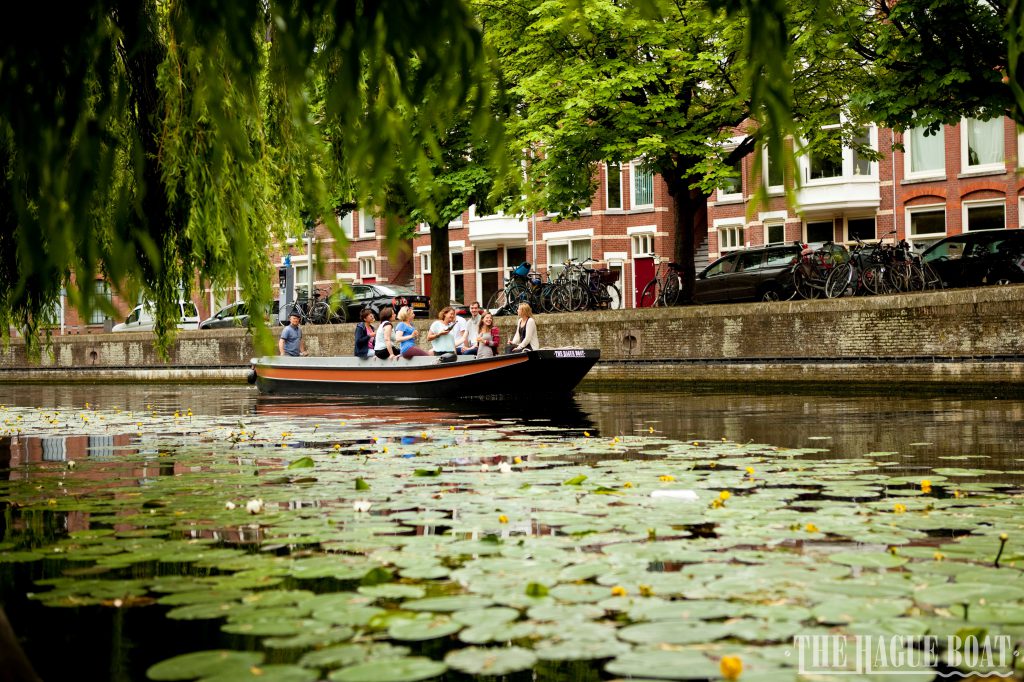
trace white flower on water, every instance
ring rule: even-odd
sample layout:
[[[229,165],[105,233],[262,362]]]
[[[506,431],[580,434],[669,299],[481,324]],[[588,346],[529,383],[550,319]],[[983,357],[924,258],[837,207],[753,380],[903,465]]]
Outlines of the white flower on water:
[[[264,501],[261,499],[254,499],[250,500],[246,503],[246,509],[248,513],[253,514],[258,514],[264,511]]]
[[[502,462],[499,466],[499,471],[503,474],[507,474],[511,473],[513,469],[511,465],[506,462]]]
[[[489,471],[490,467],[489,466],[486,462],[482,462],[480,466],[480,470],[481,472],[485,472]]]
[[[229,510],[233,510],[236,508],[236,504],[231,501],[227,501],[225,504],[225,509]]]
[[[355,512],[360,513],[364,513],[369,511],[373,504],[368,500],[364,499],[360,499],[353,502],[353,508]]]
[[[656,490],[651,492],[651,498],[667,498],[682,501],[698,501],[698,496],[693,490],[681,489],[679,490]]]

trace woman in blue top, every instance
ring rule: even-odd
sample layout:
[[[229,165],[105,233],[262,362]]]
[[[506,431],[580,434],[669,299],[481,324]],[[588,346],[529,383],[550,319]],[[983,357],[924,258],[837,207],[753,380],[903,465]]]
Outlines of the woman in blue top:
[[[395,330],[395,339],[400,345],[400,349],[402,357],[409,359],[416,356],[426,356],[430,354],[415,345],[419,334],[419,331],[409,324],[409,320],[412,315],[412,310],[407,306],[401,308],[397,316],[400,321]]]

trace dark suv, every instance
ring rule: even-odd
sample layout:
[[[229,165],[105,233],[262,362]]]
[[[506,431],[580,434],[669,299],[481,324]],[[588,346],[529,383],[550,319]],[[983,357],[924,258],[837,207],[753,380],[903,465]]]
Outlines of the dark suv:
[[[790,268],[794,258],[800,255],[800,247],[794,244],[779,244],[768,246],[751,248],[729,253],[716,260],[697,275],[694,297],[694,303],[710,303],[749,300],[772,301],[789,298],[793,292]]]
[[[970,232],[948,237],[935,243],[922,253],[922,260],[931,266],[947,287],[969,287],[990,284],[1024,283],[1024,229],[998,229]]]

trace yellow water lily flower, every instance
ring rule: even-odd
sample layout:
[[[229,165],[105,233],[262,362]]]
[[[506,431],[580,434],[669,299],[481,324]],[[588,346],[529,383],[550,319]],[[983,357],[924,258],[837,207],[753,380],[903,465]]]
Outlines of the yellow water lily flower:
[[[634,486],[632,483],[627,481],[623,485],[624,488],[633,488]]]
[[[727,500],[732,496],[730,492],[728,490],[724,490],[719,493],[719,497],[723,502]]]
[[[945,555],[940,552],[936,551],[933,556],[934,561],[942,561],[945,559]]]
[[[723,656],[720,660],[720,671],[723,677],[731,682],[737,680],[740,676],[743,670],[743,664],[741,658],[737,656]]]
[[[659,480],[665,482],[670,482],[675,481],[675,477],[672,475],[661,475],[660,477],[659,475]]]
[[[807,523],[805,527],[805,530],[810,533],[812,533],[819,532],[819,528],[813,523]]]
[[[518,456],[514,457],[513,462],[515,464],[522,464],[523,461],[521,457]]]
[[[747,475],[752,477],[755,475],[755,471],[753,467],[752,467],[747,466],[745,470]]]
[[[932,492],[931,481],[929,480],[922,480],[920,485],[922,493],[927,494]]]
[[[901,503],[895,503],[893,509],[893,513],[900,514],[904,513],[908,510],[905,505]]]
[[[509,521],[509,517],[508,519],[507,515],[501,514],[498,518],[499,523],[503,524],[507,524]]]
[[[621,586],[617,585],[611,588],[611,592],[612,596],[627,596],[627,590]]]
[[[338,451],[341,449],[341,445],[337,443],[333,445],[333,449],[336,451]]]
[[[590,433],[588,431],[584,431],[584,436],[589,438],[590,437]]]
[[[641,596],[646,597],[650,597],[654,595],[653,588],[649,585],[643,584],[638,585],[638,590]]]

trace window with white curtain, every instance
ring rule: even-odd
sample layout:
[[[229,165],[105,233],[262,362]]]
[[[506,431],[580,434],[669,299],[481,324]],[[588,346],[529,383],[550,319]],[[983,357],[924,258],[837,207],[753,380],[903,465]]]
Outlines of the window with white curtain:
[[[744,247],[743,236],[743,226],[727,226],[719,228],[719,253],[724,253]]]
[[[359,213],[360,230],[361,236],[371,236],[375,235],[376,231],[375,221],[372,212],[361,209]]]
[[[636,161],[631,165],[632,184],[632,209],[653,207],[654,202],[653,197],[653,172],[649,170],[644,170],[640,162]]]
[[[945,175],[945,162],[944,127],[940,126],[939,130],[932,134],[927,134],[928,129],[922,126],[911,129],[904,135],[904,145],[906,152],[905,174],[908,178],[919,177],[936,177]]]
[[[1004,148],[1003,119],[999,117],[985,121],[974,119],[964,119],[962,126],[962,167],[964,171],[1000,171],[1004,169]]]
[[[621,164],[608,162],[606,166],[607,209],[623,209],[622,173]]]
[[[352,212],[348,212],[343,216],[338,216],[338,222],[342,229],[346,237],[351,238],[353,237],[353,216]]]

